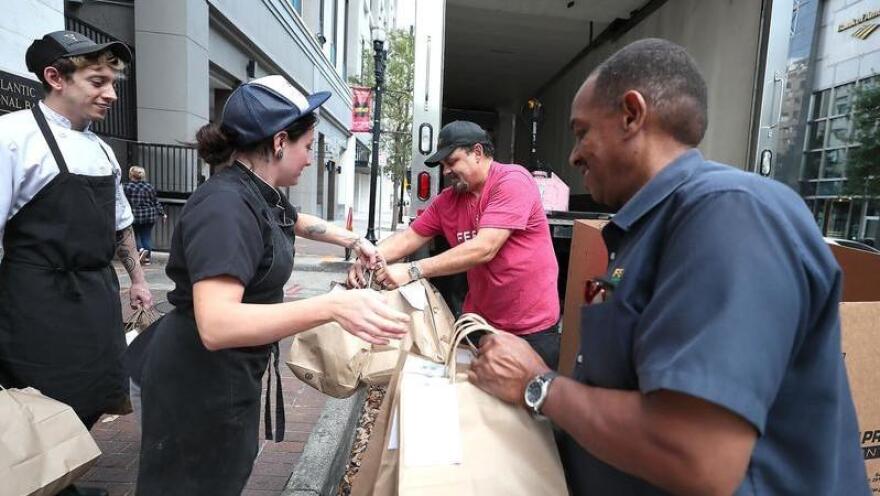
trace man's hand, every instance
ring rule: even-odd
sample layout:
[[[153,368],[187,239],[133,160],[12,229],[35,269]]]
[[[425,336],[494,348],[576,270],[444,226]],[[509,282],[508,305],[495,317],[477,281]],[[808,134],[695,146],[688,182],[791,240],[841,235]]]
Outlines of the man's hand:
[[[130,299],[130,304],[132,308],[141,308],[148,310],[152,308],[154,304],[153,297],[146,282],[142,282],[140,283],[132,283],[129,293]]]
[[[498,334],[487,335],[480,342],[478,357],[472,362],[468,375],[470,382],[492,395],[504,401],[520,406],[524,405],[524,391],[527,383],[536,376],[551,370],[525,340],[511,334],[503,332]]]
[[[359,238],[351,245],[351,249],[357,254],[359,262],[360,260],[364,266],[371,269],[378,269],[385,264],[383,257],[375,245],[365,238]]]
[[[412,282],[409,273],[409,264],[401,263],[387,265],[376,272],[376,281],[378,282],[387,289],[395,289],[400,286]]]

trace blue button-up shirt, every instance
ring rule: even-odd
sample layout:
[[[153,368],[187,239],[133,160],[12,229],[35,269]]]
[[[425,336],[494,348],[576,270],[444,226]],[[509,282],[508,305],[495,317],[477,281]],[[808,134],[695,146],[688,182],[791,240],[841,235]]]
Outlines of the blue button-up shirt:
[[[697,150],[689,150],[666,167],[626,203],[602,232],[611,258],[606,279],[616,286],[604,303],[583,306],[581,347],[574,375],[580,382],[598,387],[651,392],[665,389],[693,396],[724,407],[752,424],[759,435],[747,471],[737,494],[812,494],[869,495],[858,439],[858,429],[841,350],[838,308],[841,272],[803,201],[785,185],[703,159]],[[572,494],[664,494],[659,489],[601,462],[567,437],[560,443]],[[639,439],[621,436],[620,443],[640,443]]]

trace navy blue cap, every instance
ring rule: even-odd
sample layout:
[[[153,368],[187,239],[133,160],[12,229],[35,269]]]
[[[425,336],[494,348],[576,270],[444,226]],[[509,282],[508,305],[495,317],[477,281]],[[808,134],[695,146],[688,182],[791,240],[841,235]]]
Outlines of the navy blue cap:
[[[285,78],[279,75],[273,75],[256,79],[235,89],[226,102],[221,116],[221,127],[235,136],[235,143],[240,146],[249,145],[260,141],[288,128],[297,120],[313,111],[329,99],[331,93],[326,91],[318,92],[311,95],[305,95],[288,82]]]

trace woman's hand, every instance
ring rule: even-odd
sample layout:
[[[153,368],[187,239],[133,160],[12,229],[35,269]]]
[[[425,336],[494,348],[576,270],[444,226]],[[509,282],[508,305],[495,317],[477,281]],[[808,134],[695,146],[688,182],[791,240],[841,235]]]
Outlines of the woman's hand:
[[[352,246],[352,250],[354,250],[363,266],[371,270],[375,270],[384,266],[386,262],[375,245],[365,238],[359,238]]]
[[[409,316],[389,307],[386,297],[377,292],[370,289],[358,289],[333,293],[336,297],[331,311],[333,319],[343,327],[349,333],[373,344],[387,344],[390,339],[401,339],[408,331]]]

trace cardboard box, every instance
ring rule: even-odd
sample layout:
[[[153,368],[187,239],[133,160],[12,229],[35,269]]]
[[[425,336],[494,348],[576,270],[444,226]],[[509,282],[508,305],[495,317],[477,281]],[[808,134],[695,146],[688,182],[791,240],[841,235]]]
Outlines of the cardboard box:
[[[584,293],[586,281],[595,277],[601,277],[607,271],[608,253],[600,230],[607,224],[608,220],[575,220],[573,230],[564,304],[559,369],[562,374],[571,375],[579,348],[580,334],[580,309],[584,302]]]
[[[857,413],[860,441],[865,461],[868,480],[873,494],[880,493],[880,397],[877,393],[877,387],[880,383],[880,302],[847,302],[840,305],[842,346],[851,390]]]
[[[880,301],[880,254],[873,253],[862,250],[835,245],[828,245],[844,273],[843,282],[843,294],[842,301],[850,302],[859,301]]]

